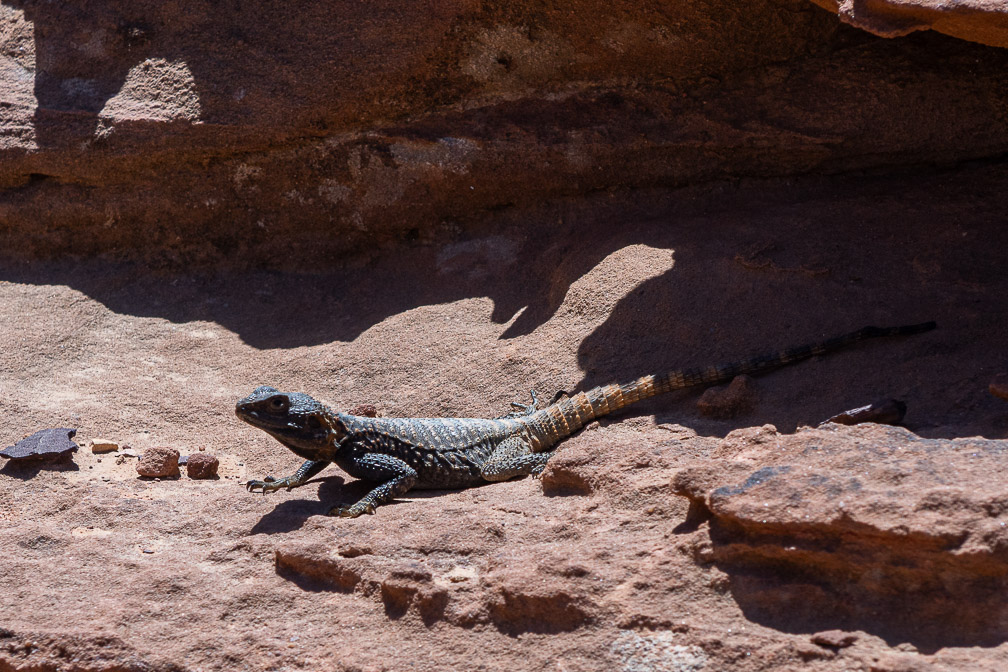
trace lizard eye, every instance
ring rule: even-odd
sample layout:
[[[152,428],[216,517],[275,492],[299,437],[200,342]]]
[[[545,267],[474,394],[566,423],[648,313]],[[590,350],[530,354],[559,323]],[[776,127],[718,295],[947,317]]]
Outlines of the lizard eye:
[[[288,404],[286,398],[280,396],[276,396],[271,398],[269,404],[271,409],[274,410],[281,411],[286,410]]]

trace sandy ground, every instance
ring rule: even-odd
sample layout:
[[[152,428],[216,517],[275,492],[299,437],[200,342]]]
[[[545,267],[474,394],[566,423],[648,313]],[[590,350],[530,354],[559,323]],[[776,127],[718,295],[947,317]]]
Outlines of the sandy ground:
[[[330,269],[249,270],[233,259],[217,268],[153,272],[122,260],[37,261],[0,269],[0,448],[44,427],[78,427],[74,466],[58,470],[0,469],[0,548],[5,559],[0,669],[433,669],[597,669],[655,659],[687,669],[735,667],[843,669],[853,660],[808,654],[808,633],[783,632],[748,619],[713,577],[669,541],[668,531],[684,519],[687,505],[667,488],[675,468],[700,457],[731,430],[770,423],[785,433],[881,397],[907,401],[906,427],[922,437],[1008,439],[1008,403],[986,392],[991,378],[1007,370],[1008,280],[1003,271],[1008,239],[1002,208],[1008,173],[998,165],[968,165],[944,172],[714,185],[690,191],[606,194],[490,216],[479,235],[394,249]],[[245,492],[243,480],[292,471],[298,458],[234,417],[234,402],[260,383],[309,393],[341,410],[372,402],[383,416],[496,416],[534,387],[543,396],[684,366],[704,365],[835,335],[869,324],[886,326],[934,319],[940,328],[926,335],[875,342],[761,377],[755,409],[737,418],[713,421],[697,412],[695,392],[657,399],[572,440],[606,465],[647,450],[649,485],[633,488],[634,498],[545,497],[539,480],[525,480],[454,493],[425,493],[360,520],[334,520],[320,514],[360,491],[332,468],[300,490],[263,497]],[[394,583],[361,579],[347,590],[321,588],[298,573],[325,549],[349,549],[342,557],[380,556],[394,565],[385,576],[412,576],[395,563],[433,562],[455,586],[476,580],[470,611],[397,611]],[[219,481],[139,480],[132,459],[95,456],[85,448],[92,437],[107,437],[138,449],[167,444],[186,454],[203,447],[221,458]],[[1005,648],[948,647],[926,653],[866,634],[861,661],[885,669],[995,668]],[[508,602],[509,586],[533,584],[552,561],[571,569],[544,601]],[[577,563],[603,572],[598,589],[585,589]],[[285,548],[296,570],[277,569]],[[647,586],[614,572],[639,572]],[[660,436],[680,437],[682,453]],[[648,566],[630,547],[651,553]]]

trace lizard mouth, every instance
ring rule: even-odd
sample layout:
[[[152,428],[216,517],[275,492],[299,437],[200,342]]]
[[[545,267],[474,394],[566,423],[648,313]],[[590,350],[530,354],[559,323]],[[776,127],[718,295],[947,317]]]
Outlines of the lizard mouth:
[[[286,445],[296,444],[300,446],[317,446],[325,443],[328,433],[315,418],[310,417],[305,421],[287,416],[280,417],[262,412],[256,409],[243,408],[239,405],[236,409],[236,416],[243,421],[270,434]]]

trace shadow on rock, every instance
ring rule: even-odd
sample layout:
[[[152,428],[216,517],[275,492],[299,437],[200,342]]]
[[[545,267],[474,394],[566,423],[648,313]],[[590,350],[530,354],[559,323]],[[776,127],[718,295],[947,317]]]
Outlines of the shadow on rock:
[[[356,488],[347,487],[340,475],[326,478],[309,480],[309,484],[316,481],[320,482],[319,499],[310,494],[312,490],[303,486],[293,492],[302,492],[306,496],[281,502],[269,513],[263,516],[250,531],[251,534],[269,534],[290,532],[301,528],[310,516],[325,515],[337,503],[332,501],[334,489],[337,493],[345,493]],[[270,497],[266,494],[261,496]]]
[[[29,480],[35,477],[42,471],[57,471],[62,472],[79,471],[79,466],[70,459],[64,459],[55,461],[38,460],[8,460],[0,470],[0,474],[13,477],[22,480]]]
[[[117,313],[142,317],[159,317],[178,323],[202,320],[215,322],[238,334],[247,344],[260,349],[286,348],[336,342],[350,342],[383,320],[421,306],[438,305],[475,297],[490,297],[494,302],[491,320],[499,325],[515,320],[501,335],[502,339],[528,334],[555,315],[571,285],[613,252],[639,241],[652,246],[671,245],[672,239],[654,218],[628,230],[613,227],[617,208],[601,203],[591,222],[556,226],[548,241],[532,235],[502,214],[498,221],[500,231],[481,237],[388,249],[380,259],[366,264],[307,272],[295,270],[166,270],[153,274],[147,265],[101,261],[9,263],[0,268],[1,280],[35,285],[64,284],[85,293]],[[544,220],[565,209],[560,205],[545,209]],[[647,219],[654,215],[638,207],[635,214]],[[567,243],[571,238],[590,239],[592,243]]]

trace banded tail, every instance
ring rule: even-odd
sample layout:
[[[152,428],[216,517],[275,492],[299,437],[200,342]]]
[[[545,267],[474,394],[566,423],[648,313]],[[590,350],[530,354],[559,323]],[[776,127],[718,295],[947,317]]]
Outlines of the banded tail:
[[[871,338],[918,334],[934,329],[937,323],[933,322],[886,328],[868,327],[843,335],[819,342],[721,365],[675,371],[662,375],[648,375],[629,383],[600,386],[554,403],[526,417],[532,435],[533,449],[537,452],[546,450],[593,420],[617,411],[631,404],[661,394],[696,386],[709,386],[728,382],[738,375],[761,373],[813,357],[833,352]]]

